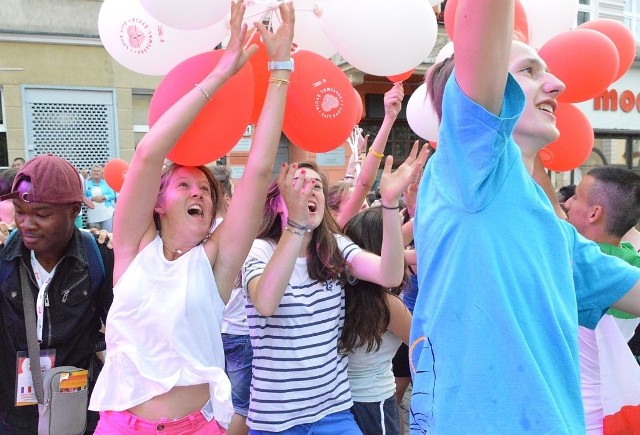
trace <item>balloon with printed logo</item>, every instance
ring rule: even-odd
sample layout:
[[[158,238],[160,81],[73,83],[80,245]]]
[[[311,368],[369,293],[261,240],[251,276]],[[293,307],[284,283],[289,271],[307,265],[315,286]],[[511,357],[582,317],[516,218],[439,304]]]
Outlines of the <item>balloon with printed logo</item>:
[[[523,42],[528,42],[529,38],[531,23],[520,0],[516,0],[515,5],[514,28],[514,38]],[[444,10],[444,20],[445,30],[451,41],[455,41],[454,40],[455,15],[458,3],[458,0],[448,0]]]
[[[228,32],[228,23],[219,22],[211,26],[198,30],[180,30],[166,25],[151,16],[137,1],[125,0],[105,0],[101,7],[98,19],[98,27],[100,38],[107,52],[122,66],[137,73],[149,75],[164,75],[180,62],[199,53],[212,50],[224,37]]]
[[[295,70],[291,75],[289,89],[287,93],[283,130],[288,139],[302,149],[317,153],[327,152],[344,144],[353,129],[358,107],[354,90],[348,78],[341,69],[328,59],[316,53],[301,50],[292,55],[295,63]]]
[[[387,77],[392,83],[403,82],[412,76],[416,68],[412,68],[412,69],[404,73],[396,75],[387,76]]]
[[[355,121],[354,125],[357,125],[361,120],[363,116],[364,108],[362,98],[358,91],[354,88],[353,91],[354,91],[356,107],[356,114]]]
[[[437,36],[437,23],[435,14],[431,6],[423,0],[340,0],[326,2],[320,17],[321,25],[325,35],[346,61],[359,70],[366,73],[384,77],[403,73],[421,64],[429,55],[435,44]]]
[[[618,70],[613,81],[617,81],[621,77],[629,70],[633,63],[636,55],[636,42],[633,33],[622,23],[618,21],[610,19],[596,19],[580,25],[576,29],[589,29],[601,32],[612,40],[618,52],[620,62]]]
[[[558,101],[575,103],[588,100],[597,97],[612,83],[619,69],[619,56],[616,48],[612,41],[605,35],[595,30],[577,28],[557,35],[552,38],[540,48],[539,53],[546,63],[549,71],[565,83],[567,89],[557,97]]]
[[[184,30],[191,30],[202,29],[210,26],[222,20],[229,11],[229,7],[228,3],[223,1],[203,0],[138,0],[143,8],[153,17],[162,23],[168,26]]]
[[[422,83],[411,95],[407,104],[406,113],[408,123],[413,132],[423,139],[430,141],[437,142],[440,123],[439,117],[427,92],[426,84]]]
[[[529,44],[535,48],[540,48],[553,37],[574,27],[577,19],[579,0],[519,0],[522,4],[528,21],[529,35]]]
[[[541,149],[539,153],[543,166],[547,169],[559,172],[572,170],[577,168],[587,160],[592,150],[594,143],[594,133],[590,121],[582,111],[577,107],[571,104],[565,103],[559,103],[555,112],[557,129],[560,131],[560,137],[555,141]]]
[[[195,166],[207,164],[227,154],[240,140],[249,122],[253,105],[253,70],[247,63],[242,69],[225,82],[219,90],[214,94],[181,137],[168,156],[171,161],[186,166]],[[188,92],[194,89],[194,84],[202,81],[213,69],[223,54],[224,50],[216,50],[197,55],[184,61],[171,70],[160,82],[150,102],[149,115],[149,125],[153,126],[158,119],[177,101]],[[206,98],[203,92],[200,98]]]
[[[105,164],[103,172],[103,177],[108,185],[116,192],[120,192],[122,187],[129,164],[124,160],[115,158],[110,160]]]

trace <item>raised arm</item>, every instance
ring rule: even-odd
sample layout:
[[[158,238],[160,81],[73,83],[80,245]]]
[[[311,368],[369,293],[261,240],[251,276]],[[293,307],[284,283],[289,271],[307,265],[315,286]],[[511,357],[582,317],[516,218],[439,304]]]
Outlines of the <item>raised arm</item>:
[[[366,156],[359,175],[355,181],[354,190],[343,207],[341,213],[336,219],[341,228],[360,210],[364,200],[374,184],[378,169],[380,165],[381,157],[383,155],[391,129],[401,109],[401,105],[404,94],[403,88],[401,83],[395,83],[391,89],[386,93],[384,98],[385,116],[381,126]]]
[[[126,179],[120,195],[114,219],[114,226],[118,236],[114,243],[114,249],[116,253],[116,262],[114,268],[114,282],[117,279],[140,249],[152,240],[152,234],[155,230],[153,222],[153,213],[158,194],[163,163],[169,152],[204,107],[208,101],[200,90],[194,88],[181,98],[161,116],[139,144],[129,166]],[[200,87],[212,95],[232,76],[244,65],[256,48],[252,47],[245,51],[242,46],[247,27],[242,25],[242,19],[245,8],[243,0],[231,4],[231,38],[228,46],[220,60],[211,73],[200,82]]]
[[[233,284],[248,253],[259,228],[262,218],[262,214],[256,211],[256,205],[265,203],[268,185],[270,181],[282,127],[290,70],[275,70],[271,73],[268,89],[262,111],[257,124],[246,167],[236,187],[224,221],[214,233],[213,238],[204,246],[213,264],[217,285],[223,300],[227,300],[233,288]],[[282,23],[275,34],[269,32],[262,23],[254,23],[262,36],[270,61],[288,61],[291,56],[292,41],[294,32],[294,11],[292,2],[282,2],[279,7]],[[241,221],[242,229],[238,232],[238,225]],[[222,250],[225,255],[215,255]]]
[[[256,310],[262,315],[267,317],[272,315],[279,306],[292,275],[297,258],[301,255],[307,239],[311,239],[311,232],[303,235],[284,230],[272,256],[269,260],[261,275],[254,278],[247,285],[249,296]],[[313,194],[313,190],[321,187],[316,185],[314,179],[303,175],[304,168],[300,172],[300,176],[294,177],[298,166],[294,164],[288,167],[283,167],[278,176],[278,185],[280,193],[286,207],[287,218],[303,226],[308,225],[308,203]]]
[[[418,145],[416,141],[410,154],[405,161],[394,173],[390,172],[393,161],[391,156],[387,157],[380,184],[381,198],[381,205],[383,209],[383,240],[380,256],[364,251],[356,254],[349,264],[351,275],[357,278],[372,282],[385,287],[395,287],[401,283],[404,273],[404,246],[402,237],[399,211],[399,201],[405,189],[415,178],[423,165],[424,153],[418,155]]]
[[[457,7],[455,18],[454,43],[455,49],[455,73],[457,82],[462,90],[468,97],[494,114],[499,114],[506,84],[513,30],[514,14],[514,0],[460,0]]]

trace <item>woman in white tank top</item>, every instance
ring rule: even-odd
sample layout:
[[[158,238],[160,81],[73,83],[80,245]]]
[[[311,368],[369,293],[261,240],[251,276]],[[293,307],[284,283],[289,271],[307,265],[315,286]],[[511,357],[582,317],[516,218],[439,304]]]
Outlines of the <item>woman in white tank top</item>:
[[[139,144],[129,167],[114,219],[114,253],[114,301],[106,323],[107,358],[92,397],[90,408],[102,412],[96,433],[135,433],[158,429],[166,433],[222,433],[233,412],[230,402],[230,384],[224,372],[224,358],[219,330],[222,309],[229,298],[234,282],[247,255],[261,221],[261,214],[255,213],[254,205],[265,201],[280,136],[290,70],[276,69],[272,71],[267,93],[246,166],[227,211],[225,220],[209,235],[218,201],[223,200],[218,183],[207,168],[172,165],[163,173],[163,164],[169,152],[215,93],[244,65],[258,47],[243,49],[248,27],[242,21],[246,7],[242,0],[231,5],[231,39],[224,53],[211,73],[167,110]],[[271,61],[288,62],[293,38],[294,14],[292,3],[279,5],[283,23],[276,33],[271,33],[260,23],[256,24]],[[210,141],[216,141],[214,130]]]

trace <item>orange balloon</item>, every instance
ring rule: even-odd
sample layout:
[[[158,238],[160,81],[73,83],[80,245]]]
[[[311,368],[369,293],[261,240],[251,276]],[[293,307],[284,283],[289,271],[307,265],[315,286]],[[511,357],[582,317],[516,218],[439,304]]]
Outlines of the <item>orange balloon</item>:
[[[251,37],[247,45],[256,44],[258,47],[258,51],[248,60],[253,69],[254,79],[254,101],[250,121],[251,124],[257,124],[265,99],[269,83],[270,71],[269,73],[267,65],[269,58],[265,46],[260,37],[260,33],[256,31]]]
[[[404,73],[390,76],[386,76],[392,83],[402,82],[406,80],[412,76],[414,71],[415,71],[415,68]]]
[[[521,0],[516,0],[515,5],[514,30],[514,38],[528,44],[529,38],[529,29],[525,10],[520,1]],[[450,40],[455,42],[454,39],[455,14],[457,8],[458,0],[448,0],[444,10],[444,16],[445,28]]]
[[[295,61],[295,70],[291,75],[289,88],[287,96],[283,130],[288,139],[297,146],[308,151],[319,153],[330,151],[342,145],[348,138],[354,126],[354,121],[357,116],[357,106],[356,95],[348,78],[341,69],[331,61],[316,53],[304,50],[300,50],[292,56]]]
[[[619,69],[619,56],[616,48],[612,41],[605,35],[595,30],[578,28],[560,33],[549,40],[540,48],[539,53],[547,64],[549,71],[565,83],[567,89],[557,97],[558,101],[572,103],[586,101],[596,97],[606,90],[613,81]]]
[[[105,165],[103,172],[103,176],[107,184],[116,192],[120,192],[122,187],[129,164],[125,161],[121,159],[110,159]]]
[[[246,64],[242,69],[222,85],[200,112],[170,152],[167,158],[176,163],[187,166],[197,166],[207,164],[227,154],[237,143],[243,135],[249,122],[253,104],[253,72],[250,65]],[[213,69],[223,54],[224,50],[214,50],[197,55],[186,60],[174,67],[160,82],[150,102],[149,115],[149,126],[153,126],[160,116],[185,94],[194,88],[194,84],[202,81]]]
[[[577,168],[587,160],[592,150],[594,143],[594,133],[591,124],[585,114],[577,107],[571,104],[563,103],[560,102],[555,112],[556,120],[556,125],[560,132],[560,136],[557,140],[540,150],[539,154],[543,165],[547,169],[559,172],[572,170]]]
[[[581,29],[589,29],[598,31],[609,37],[616,47],[619,55],[619,67],[617,72],[613,81],[617,80],[625,74],[630,68],[634,61],[636,53],[636,43],[633,33],[622,23],[618,21],[610,19],[596,19],[582,24],[576,28]]]
[[[354,124],[354,126],[358,124],[361,120],[363,116],[363,110],[364,110],[362,98],[357,90],[354,87],[354,93],[356,97],[355,99],[356,105],[356,116]]]

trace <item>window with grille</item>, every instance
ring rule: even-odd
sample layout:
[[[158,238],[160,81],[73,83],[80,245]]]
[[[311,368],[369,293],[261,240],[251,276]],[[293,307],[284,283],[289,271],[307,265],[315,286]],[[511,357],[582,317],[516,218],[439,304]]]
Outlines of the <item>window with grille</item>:
[[[55,154],[66,159],[79,169],[90,169],[93,164],[103,165],[110,159],[118,156],[117,129],[115,111],[115,90],[41,88],[24,86],[23,89],[25,105],[25,135],[29,157],[47,153]]]

